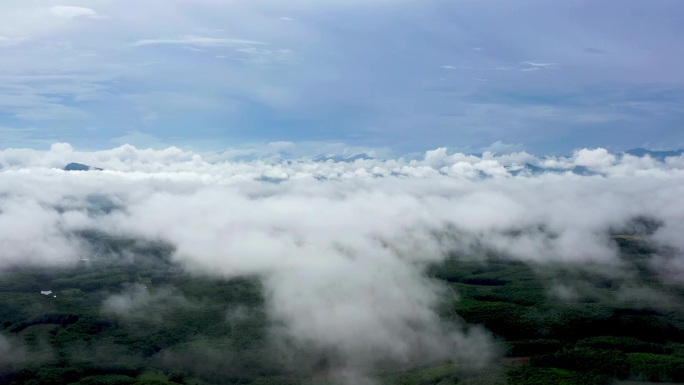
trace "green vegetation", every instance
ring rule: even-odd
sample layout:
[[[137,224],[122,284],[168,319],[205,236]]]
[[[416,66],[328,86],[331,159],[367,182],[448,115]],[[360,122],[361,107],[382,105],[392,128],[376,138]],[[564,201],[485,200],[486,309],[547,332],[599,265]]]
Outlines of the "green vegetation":
[[[100,253],[107,256],[66,268],[18,268],[0,273],[0,384],[144,385],[193,384],[321,384],[330,382],[318,372],[325,372],[325,358],[309,371],[284,364],[268,339],[268,325],[260,281],[249,277],[229,280],[192,276],[168,260],[172,248],[159,244],[147,244],[129,240],[101,240],[96,233],[84,235],[98,240]],[[683,298],[684,287],[660,283],[649,263],[653,248],[637,237],[621,236],[615,240],[627,263],[624,274],[608,276],[589,266],[581,269],[565,265],[541,268],[492,257],[472,263],[455,257],[429,268],[427,274],[454,289],[458,296],[445,296],[439,314],[447,320],[483,325],[500,341],[506,356],[482,373],[466,373],[450,362],[390,372],[377,371],[378,383],[390,385],[473,384],[612,384],[617,380],[684,382],[684,311],[676,298]],[[51,295],[40,295],[41,290],[53,290]]]
[[[430,269],[430,274],[454,287],[459,294],[459,300],[446,300],[442,309],[443,316],[483,325],[504,341],[512,363],[507,364],[506,375],[508,384],[608,384],[627,379],[660,382],[684,382],[684,348],[684,312],[679,298],[684,298],[684,287],[673,283],[664,285],[651,265],[651,255],[658,251],[641,237],[621,235],[614,238],[625,263],[620,274],[601,273],[600,268],[590,265],[583,268],[561,264],[539,268],[494,257],[487,258],[483,261],[470,262],[454,257]]]

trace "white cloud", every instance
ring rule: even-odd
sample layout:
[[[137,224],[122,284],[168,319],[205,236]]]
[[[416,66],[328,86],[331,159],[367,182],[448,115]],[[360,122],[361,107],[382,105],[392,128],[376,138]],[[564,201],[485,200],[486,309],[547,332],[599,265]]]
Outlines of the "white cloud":
[[[58,5],[51,8],[51,12],[56,16],[70,19],[84,17],[94,19],[102,18],[96,11],[90,8],[83,7],[73,6]]]
[[[531,61],[525,61],[520,63],[523,64],[534,67],[544,67],[553,66],[557,64],[555,63],[539,62]]]
[[[630,157],[614,157],[604,149],[578,150],[573,157],[553,160],[568,168],[580,165],[599,169],[605,176],[580,176],[569,173],[513,176],[509,167],[525,162],[541,165],[543,161],[521,152],[500,156],[490,153],[482,157],[449,152],[446,147],[430,151],[421,159],[360,160],[352,163],[267,159],[233,162],[172,147],[161,150],[141,149],[126,145],[106,151],[82,152],[67,144],[56,144],[48,151],[13,149],[0,152],[0,269],[20,263],[58,264],[76,260],[85,250],[72,233],[89,227],[111,234],[166,240],[176,247],[173,258],[191,271],[226,277],[254,275],[260,278],[266,290],[268,316],[281,327],[273,332],[289,341],[340,357],[339,366],[362,371],[382,358],[403,366],[406,362],[453,359],[463,363],[482,364],[494,354],[486,333],[442,322],[434,311],[443,289],[425,277],[423,267],[431,261],[441,261],[450,250],[474,259],[483,246],[511,259],[535,262],[539,266],[561,262],[581,265],[589,262],[619,271],[621,260],[607,231],[640,214],[664,221],[654,238],[678,250],[669,263],[670,269],[683,269],[682,212],[684,205],[684,157],[672,162],[640,162]],[[111,298],[106,309],[122,314],[160,299],[175,298],[172,292],[148,292],[138,287]],[[91,196],[106,196],[125,209],[97,215],[89,214]],[[104,167],[106,171],[66,172],[59,169],[70,161]],[[276,141],[265,146],[274,152],[293,150],[294,143]]]
[[[535,72],[540,70],[549,68],[557,66],[557,64],[555,63],[540,62],[530,61],[525,61],[518,64],[524,68],[520,68],[519,71],[524,72]]]
[[[179,292],[169,287],[158,287],[150,288],[141,284],[136,284],[124,287],[121,293],[112,295],[103,301],[103,311],[120,317],[126,321],[130,320],[152,322],[161,322],[167,314],[172,313],[180,309],[193,309],[193,304]]]
[[[188,35],[172,38],[143,39],[132,44],[135,46],[162,45],[184,45],[208,47],[226,47],[252,45],[263,45],[267,43],[258,41],[241,39],[227,38],[218,38],[202,36]]]
[[[589,168],[597,170],[602,170],[614,165],[616,159],[615,155],[611,154],[604,148],[599,148],[595,149],[580,149],[574,153],[574,160],[576,165],[589,167]]]

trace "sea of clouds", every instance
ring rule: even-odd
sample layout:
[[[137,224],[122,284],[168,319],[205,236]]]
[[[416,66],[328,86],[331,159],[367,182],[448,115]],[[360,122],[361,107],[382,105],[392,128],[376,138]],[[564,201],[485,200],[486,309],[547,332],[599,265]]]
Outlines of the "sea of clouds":
[[[389,362],[404,363],[424,359],[453,359],[465,364],[484,365],[495,353],[488,335],[482,329],[445,323],[435,313],[444,289],[424,275],[425,266],[451,255],[480,259],[484,249],[539,266],[562,263],[608,267],[606,271],[620,271],[621,259],[609,232],[625,230],[634,218],[651,218],[662,225],[649,238],[672,251],[668,257],[657,259],[670,280],[684,276],[684,156],[657,159],[610,153],[604,149],[582,149],[567,157],[537,157],[527,153],[466,155],[441,148],[426,152],[421,159],[361,159],[351,162],[274,159],[235,161],[218,154],[200,154],[173,148],[160,150],[140,149],[127,145],[105,151],[81,152],[66,144],[54,144],[49,151],[10,149],[0,151],[0,270],[16,265],[61,265],[90,257],[90,250],[76,234],[84,230],[97,230],[113,236],[129,236],[168,242],[175,246],[173,258],[193,273],[223,277],[256,276],[265,284],[267,311],[284,340],[312,347],[338,358],[342,368],[361,368]],[[69,172],[62,169],[70,161],[101,167],[103,171]]]

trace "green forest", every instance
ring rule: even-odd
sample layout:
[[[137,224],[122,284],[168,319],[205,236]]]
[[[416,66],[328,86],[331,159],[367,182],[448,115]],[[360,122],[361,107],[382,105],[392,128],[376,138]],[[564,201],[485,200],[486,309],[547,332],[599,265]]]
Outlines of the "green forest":
[[[315,374],[325,370],[325,359],[300,367],[285,362],[268,343],[268,323],[263,290],[257,277],[218,279],[192,275],[169,258],[173,250],[168,244],[104,238],[98,240],[107,257],[80,261],[75,267],[19,267],[0,272],[0,384],[146,385],[159,384],[327,384],[330,380]],[[599,266],[553,265],[538,266],[489,254],[473,259],[456,255],[426,269],[427,276],[454,290],[447,291],[438,312],[446,320],[481,325],[492,333],[501,356],[482,372],[462,371],[456,363],[443,362],[391,371],[379,370],[374,375],[378,384],[396,385],[463,384],[623,384],[684,382],[684,312],[682,306],[684,287],[674,281],[665,283],[651,262],[658,249],[640,238],[631,236],[612,236],[628,266],[623,274],[603,274]]]

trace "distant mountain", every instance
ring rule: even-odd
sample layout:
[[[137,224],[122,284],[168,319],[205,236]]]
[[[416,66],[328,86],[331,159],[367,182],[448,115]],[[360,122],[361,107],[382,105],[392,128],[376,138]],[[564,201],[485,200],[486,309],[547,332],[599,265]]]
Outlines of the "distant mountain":
[[[353,156],[346,158],[342,156],[338,155],[331,156],[321,155],[315,158],[314,161],[319,162],[326,162],[330,160],[334,162],[339,162],[350,163],[360,159],[363,160],[370,160],[374,159],[374,158],[364,153],[360,153],[362,154],[357,154]]]
[[[681,156],[684,152],[682,149],[674,151],[653,151],[642,148],[635,148],[637,149],[632,149],[625,152],[625,153],[633,156],[642,157],[649,156],[652,158],[662,161],[669,157],[674,157]]]
[[[101,168],[90,166],[84,164],[76,163],[68,163],[64,168],[65,171],[94,171],[92,170],[98,171],[102,171],[103,169]]]

